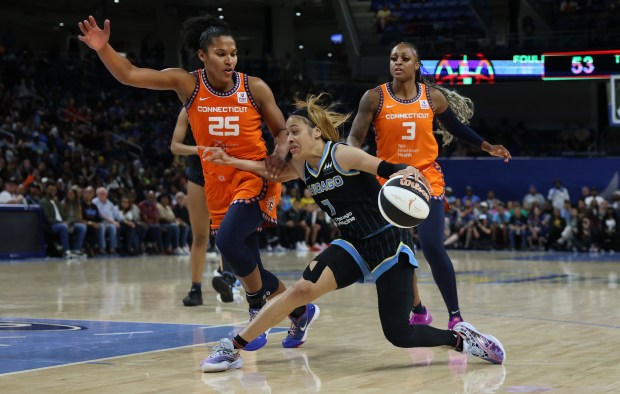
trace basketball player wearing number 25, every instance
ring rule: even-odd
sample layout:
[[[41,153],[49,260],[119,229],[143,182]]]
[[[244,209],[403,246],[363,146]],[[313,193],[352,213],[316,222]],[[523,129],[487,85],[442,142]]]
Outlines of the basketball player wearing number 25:
[[[421,63],[417,48],[410,43],[402,42],[394,47],[390,54],[390,70],[392,81],[367,91],[362,98],[347,141],[351,146],[360,147],[364,141],[369,127],[373,123],[376,131],[377,157],[386,161],[401,162],[416,167],[428,180],[432,188],[430,215],[417,228],[423,252],[431,268],[433,277],[441,293],[449,314],[448,329],[463,320],[460,312],[454,268],[443,244],[445,207],[444,196],[445,183],[441,168],[436,161],[438,154],[438,145],[433,133],[433,121],[436,116],[442,129],[444,146],[455,136],[465,142],[476,146],[493,156],[503,157],[506,163],[512,156],[503,145],[491,145],[467,125],[473,114],[473,105],[471,101],[455,92],[435,85],[421,77]],[[414,277],[414,284],[416,297],[411,315],[411,323],[430,324],[432,317],[422,304]]]
[[[341,238],[335,240],[307,266],[300,279],[282,294],[268,303],[243,331],[233,338],[223,338],[201,365],[202,372],[218,372],[243,366],[243,360],[239,351],[260,334],[281,321],[291,309],[298,305],[304,305],[329,292],[343,288],[372,276],[376,281],[379,316],[385,337],[395,346],[407,348],[416,347],[447,346],[493,363],[501,364],[505,358],[504,350],[500,342],[492,336],[481,334],[470,324],[462,322],[451,330],[443,330],[426,325],[410,325],[409,314],[414,297],[412,284],[413,276],[417,263],[410,247],[412,235],[408,230],[393,226],[380,214],[377,202],[381,187],[375,176],[386,178],[397,174],[427,182],[417,169],[411,166],[383,161],[359,149],[340,143],[337,128],[347,120],[348,116],[333,112],[329,106],[320,103],[322,96],[311,96],[296,103],[297,110],[287,119],[286,125],[291,158],[275,181],[285,181],[300,178],[311,192],[316,203],[330,216],[341,232]],[[266,165],[260,162],[231,157],[222,148],[208,148],[204,158],[216,164],[232,166],[269,178]]]
[[[183,23],[181,35],[185,47],[199,58],[205,67],[190,73],[177,67],[159,71],[135,66],[110,46],[110,20],[105,20],[103,29],[99,28],[94,18],[91,16],[78,24],[83,35],[78,38],[95,51],[106,67],[119,82],[130,86],[160,90],[174,90],[185,107],[199,151],[211,146],[224,146],[229,153],[250,160],[268,160],[274,168],[274,161],[283,161],[287,154],[286,145],[285,120],[276,103],[272,92],[264,81],[235,71],[237,60],[237,48],[229,25],[220,19],[208,16],[189,19]],[[265,304],[267,297],[283,292],[286,287],[275,275],[265,269],[260,258],[257,229],[265,222],[276,223],[276,209],[280,195],[281,185],[250,173],[228,166],[218,166],[202,160],[206,200],[212,223],[211,229],[217,231],[216,243],[225,264],[229,265],[244,287],[251,320]],[[292,324],[296,327],[314,314],[314,305],[296,305],[289,311]],[[277,143],[275,155],[268,156],[261,129],[261,120],[265,120]],[[262,333],[246,350],[256,350],[267,343],[267,333]],[[285,347],[295,347],[301,344],[297,337],[286,336],[281,344]]]

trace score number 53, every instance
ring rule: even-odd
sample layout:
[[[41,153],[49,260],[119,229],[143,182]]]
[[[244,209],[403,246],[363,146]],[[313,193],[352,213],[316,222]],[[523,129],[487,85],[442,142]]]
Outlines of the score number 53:
[[[592,56],[572,56],[571,72],[576,75],[583,74],[590,74],[595,70],[594,61]]]

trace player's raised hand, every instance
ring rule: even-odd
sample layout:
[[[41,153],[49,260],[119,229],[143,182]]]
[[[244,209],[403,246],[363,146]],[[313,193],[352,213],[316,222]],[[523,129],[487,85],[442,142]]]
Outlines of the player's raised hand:
[[[78,23],[78,25],[83,35],[78,35],[78,39],[88,45],[92,50],[98,51],[104,48],[108,43],[110,35],[110,22],[107,18],[104,22],[104,26],[103,30],[96,24],[95,18],[91,15],[88,19]]]

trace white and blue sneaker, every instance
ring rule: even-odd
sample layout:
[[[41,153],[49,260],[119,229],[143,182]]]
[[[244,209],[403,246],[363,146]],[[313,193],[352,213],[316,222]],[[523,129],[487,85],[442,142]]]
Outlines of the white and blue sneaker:
[[[238,350],[235,350],[231,339],[227,338],[223,338],[216,347],[214,347],[213,352],[206,358],[202,361],[200,365],[202,372],[218,372],[225,371],[232,368],[237,369],[242,367],[244,362]]]
[[[495,364],[502,364],[505,360],[505,351],[501,343],[494,336],[478,332],[474,326],[466,322],[459,322],[453,327],[453,331],[458,333],[461,337],[463,341],[463,353],[469,354],[473,356],[478,357]]]
[[[266,345],[267,341],[267,337],[270,330],[270,329],[261,334],[256,338],[247,344],[242,350],[249,351],[254,351],[258,350]],[[249,308],[250,319],[250,323],[260,311],[260,309]]]
[[[291,321],[291,326],[286,337],[282,341],[282,346],[285,348],[295,348],[301,346],[306,341],[310,325],[319,317],[320,311],[319,307],[313,304],[307,304],[305,312],[298,318],[288,317]]]

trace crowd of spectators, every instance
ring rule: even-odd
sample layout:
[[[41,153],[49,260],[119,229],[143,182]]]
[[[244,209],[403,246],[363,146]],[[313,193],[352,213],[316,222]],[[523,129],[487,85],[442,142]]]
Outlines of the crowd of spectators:
[[[116,254],[131,255],[143,253],[187,253],[191,238],[186,202],[185,162],[183,158],[173,156],[169,150],[170,137],[180,106],[176,97],[171,93],[146,91],[124,87],[116,82],[91,52],[79,57],[79,51],[62,56],[59,51],[35,52],[26,48],[0,53],[0,191],[0,203],[39,205],[44,213],[49,253],[68,256]],[[337,235],[337,230],[326,215],[318,209],[298,182],[288,185],[278,208],[279,225],[263,232],[262,241],[266,250],[319,250]],[[272,86],[279,105],[286,115],[296,95],[303,97],[306,92],[328,91],[341,104],[338,110],[352,113],[367,86],[318,85],[309,80],[298,70],[294,59],[277,60],[269,56],[263,59],[241,58],[239,69],[262,77]],[[477,232],[472,229],[481,207],[462,208],[453,203],[454,212],[468,212],[474,216],[455,214],[450,226],[462,247],[474,247]],[[143,49],[141,57],[132,61],[158,68],[157,48],[150,52]],[[443,155],[472,155],[464,145],[455,143]],[[525,149],[536,147],[537,139],[528,137],[528,144],[519,144]],[[524,133],[512,132],[503,134],[516,139]],[[373,134],[369,133],[368,143],[372,152]],[[553,214],[542,205],[543,216]],[[574,138],[566,137],[566,143],[574,143]],[[497,140],[510,146],[510,141]]]
[[[566,188],[562,186],[561,181],[556,180],[554,186],[544,195],[539,192],[535,185],[531,185],[528,193],[524,195],[521,201],[499,201],[492,190],[487,191],[486,198],[477,195],[471,187],[466,188],[466,194],[460,198],[453,195],[450,186],[446,190],[446,198],[451,206],[446,218],[445,244],[449,247],[456,248],[486,250],[525,250],[530,251],[549,250],[583,252],[620,251],[620,192],[616,191],[609,202],[599,195],[596,188],[583,187],[581,196],[572,201]]]
[[[491,2],[487,0],[479,0],[475,2],[460,0],[372,0],[371,11],[375,13],[375,29],[385,44],[404,39],[416,42],[422,52],[428,55],[442,55],[446,53],[467,51],[471,52],[482,51],[489,55],[493,52],[502,53],[508,49],[533,50],[566,50],[577,47],[608,49],[616,44],[620,35],[620,2],[616,0],[538,0],[531,2],[540,22],[544,20],[544,25],[539,22],[538,30],[531,13],[520,13],[518,2],[506,2],[509,20],[503,23],[510,25],[508,36],[500,35],[495,37],[493,28],[498,22],[493,20],[495,16],[490,12]]]

